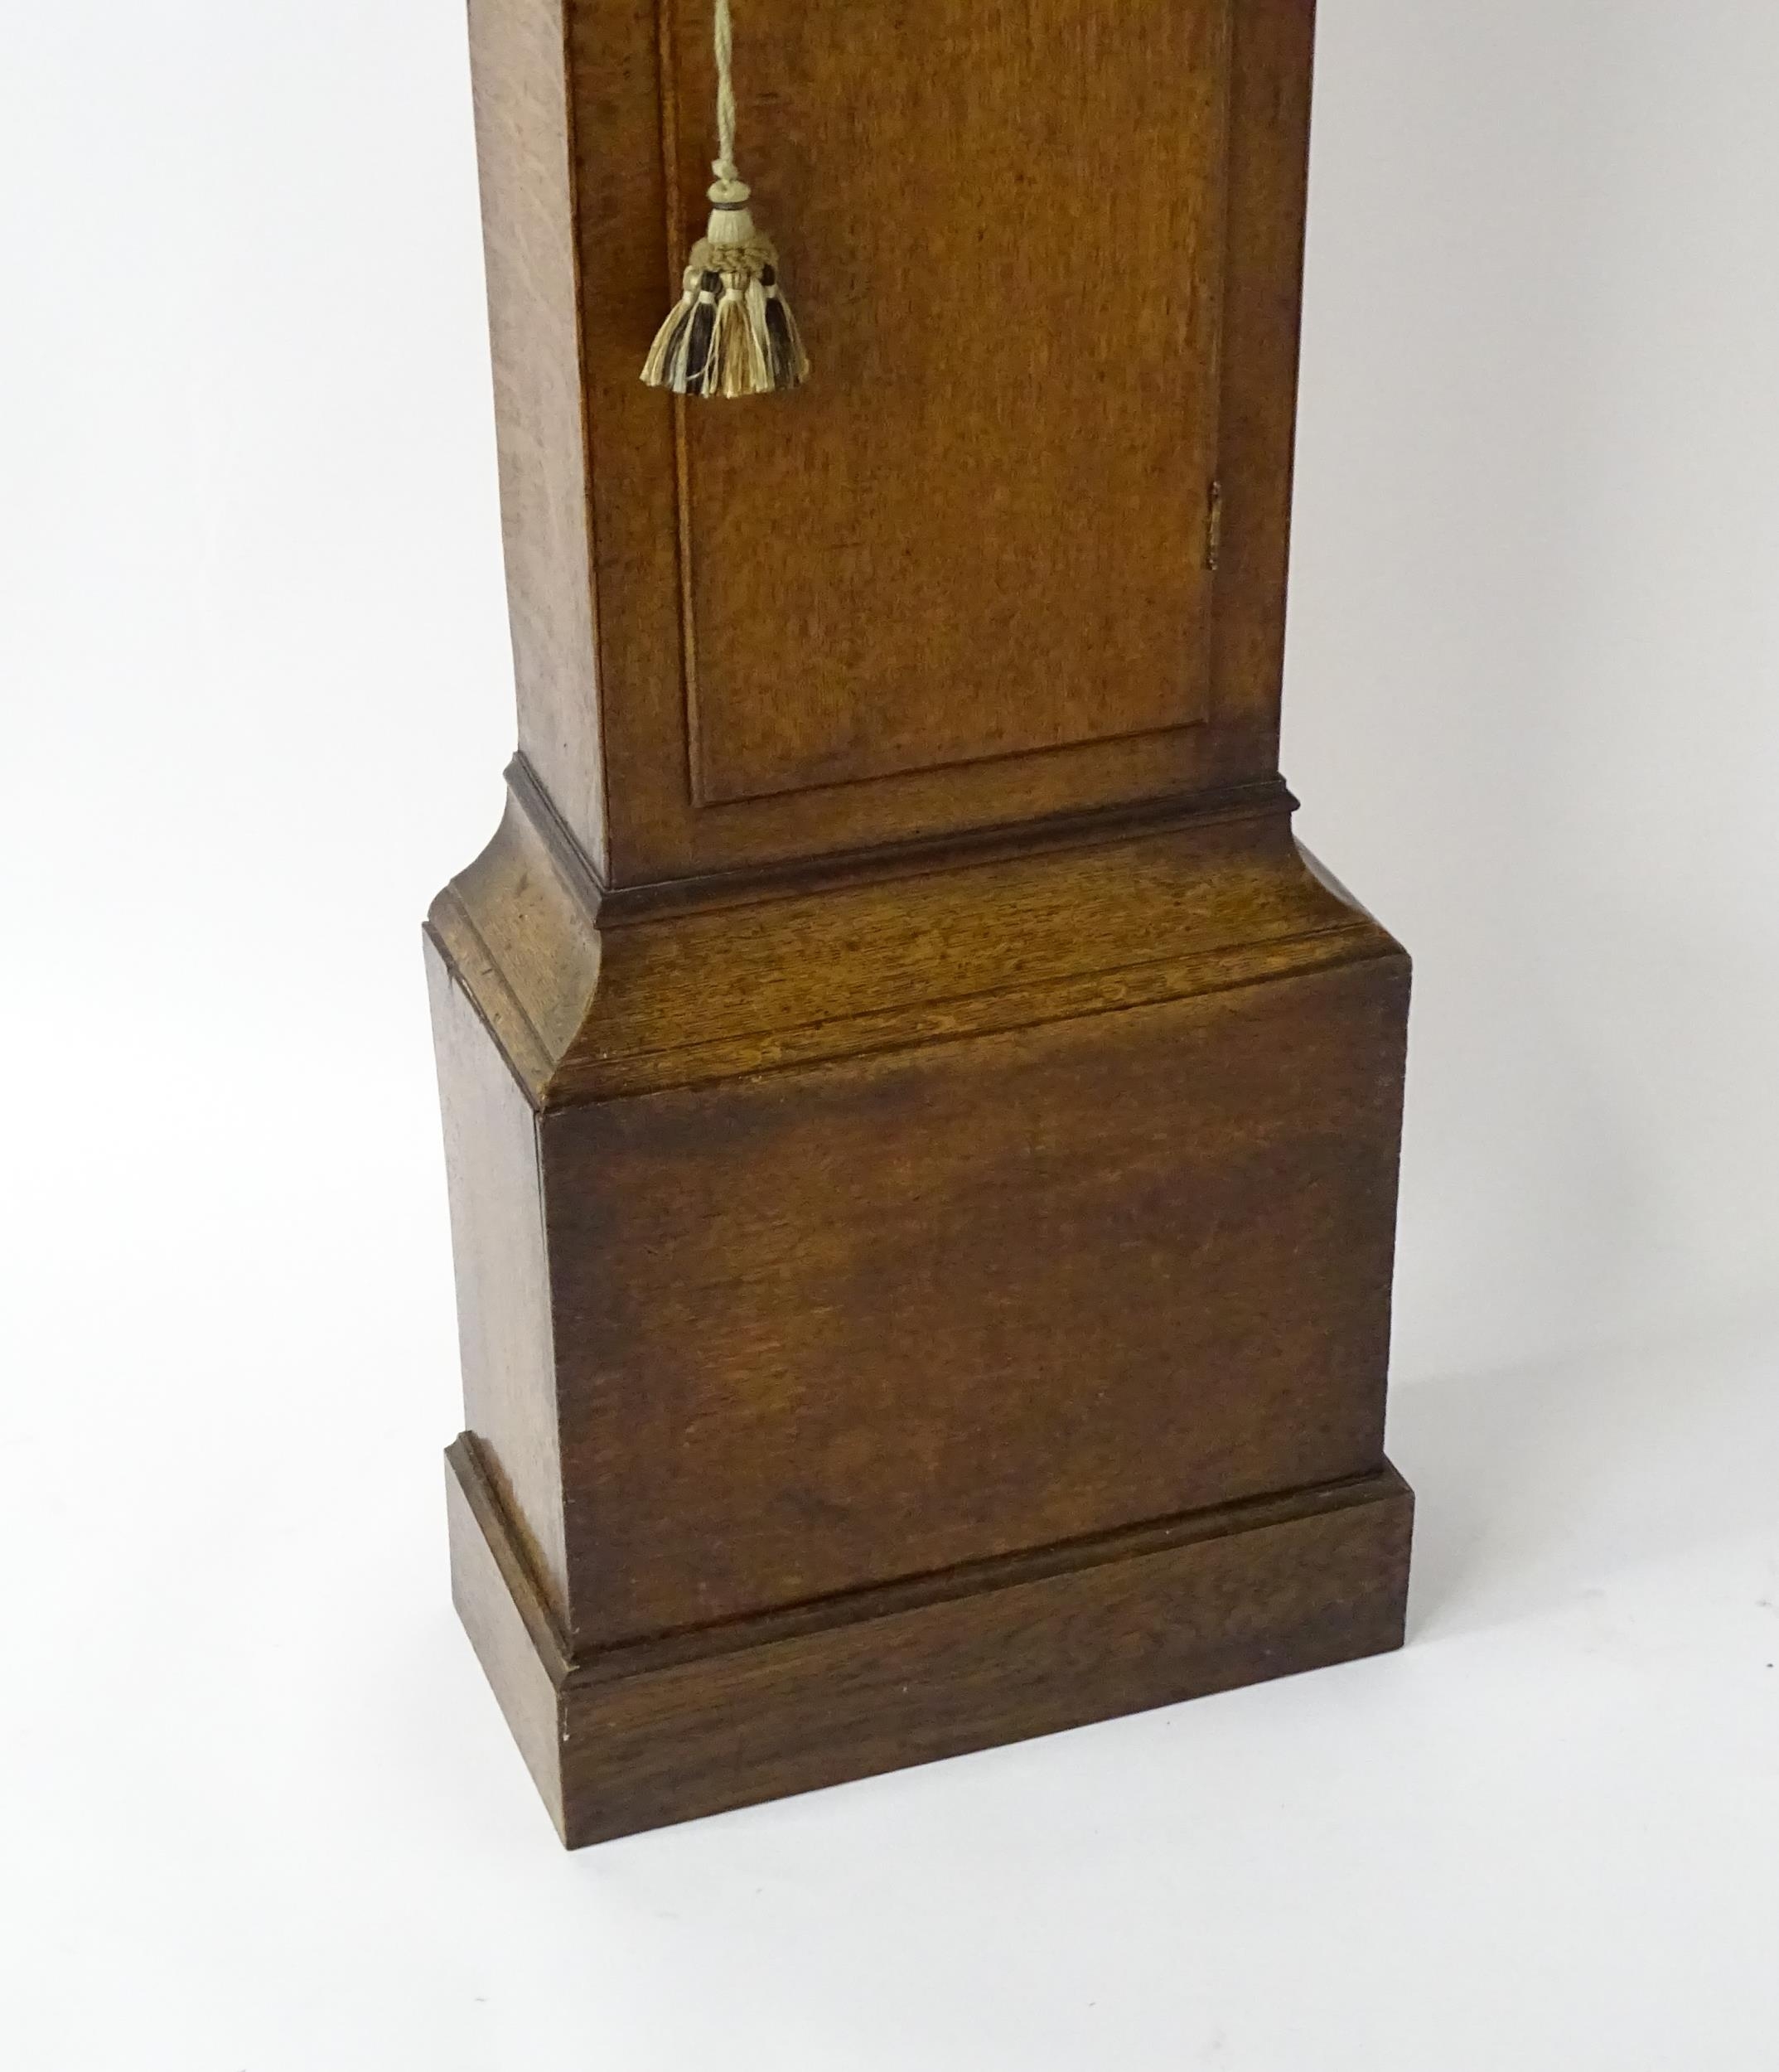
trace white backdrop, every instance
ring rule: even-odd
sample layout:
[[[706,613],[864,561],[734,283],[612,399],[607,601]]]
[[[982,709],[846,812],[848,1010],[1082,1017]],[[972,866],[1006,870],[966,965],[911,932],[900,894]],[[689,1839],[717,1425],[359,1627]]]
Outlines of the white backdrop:
[[[1779,161],[1772,113],[1779,20],[1760,0],[1323,0],[1285,756],[1308,838],[1417,955],[1392,1449],[1423,1498],[1413,1644],[1402,1656],[561,1857],[446,1603],[437,1450],[456,1430],[455,1327],[417,922],[491,828],[512,729],[462,26],[444,0],[63,0],[10,9],[0,87],[5,741],[4,1286],[0,1521],[0,1997],[10,2048],[30,2072],[480,2072],[609,2062],[632,2072],[1041,2072],[1085,2066],[1401,2072],[1771,2072],[1779,1992],[1769,1934],[1779,1882],[1779,1422],[1773,1375],[1776,950],[1779,487]]]

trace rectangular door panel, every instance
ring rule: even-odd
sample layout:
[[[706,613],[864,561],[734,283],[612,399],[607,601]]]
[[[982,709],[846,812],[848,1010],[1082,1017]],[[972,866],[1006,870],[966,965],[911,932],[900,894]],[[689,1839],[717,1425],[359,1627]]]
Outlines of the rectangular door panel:
[[[760,224],[776,239],[815,368],[810,385],[790,397],[677,406],[691,776],[697,801],[717,805],[1186,727],[1207,717],[1212,588],[1205,553],[1207,501],[1216,471],[1230,60],[1228,0],[925,0],[918,7],[742,3],[736,13],[742,164]],[[695,223],[709,170],[708,0],[673,0],[669,100],[680,215]]]

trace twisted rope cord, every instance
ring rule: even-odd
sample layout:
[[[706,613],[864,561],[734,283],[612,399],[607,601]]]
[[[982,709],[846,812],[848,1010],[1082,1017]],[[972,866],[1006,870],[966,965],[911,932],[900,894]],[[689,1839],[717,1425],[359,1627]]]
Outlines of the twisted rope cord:
[[[720,182],[727,185],[737,184],[740,177],[734,160],[737,111],[732,76],[732,31],[730,0],[714,0],[714,46],[718,85],[718,157],[713,168]]]

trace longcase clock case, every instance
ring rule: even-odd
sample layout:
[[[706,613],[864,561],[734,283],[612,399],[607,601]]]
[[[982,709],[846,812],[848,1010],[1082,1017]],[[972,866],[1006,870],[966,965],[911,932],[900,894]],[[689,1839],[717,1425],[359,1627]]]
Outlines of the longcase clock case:
[[[802,390],[737,403],[669,398],[637,378],[701,219],[713,82],[706,0],[471,0],[471,21],[520,729],[504,824],[435,903],[426,931],[448,1153],[467,1411],[447,1470],[456,1598],[536,1782],[571,1845],[1390,1648],[1401,1639],[1412,1500],[1381,1451],[1408,966],[1401,949],[1298,850],[1277,754],[1312,14],[1312,0],[737,0],[747,177],[779,244],[815,370]]]

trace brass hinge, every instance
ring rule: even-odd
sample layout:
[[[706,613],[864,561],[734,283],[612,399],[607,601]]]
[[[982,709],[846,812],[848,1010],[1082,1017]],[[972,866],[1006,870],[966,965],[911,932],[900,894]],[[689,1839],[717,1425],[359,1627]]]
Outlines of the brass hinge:
[[[1216,572],[1219,566],[1222,535],[1223,492],[1221,481],[1214,480],[1210,487],[1208,499],[1205,565],[1208,571]]]

